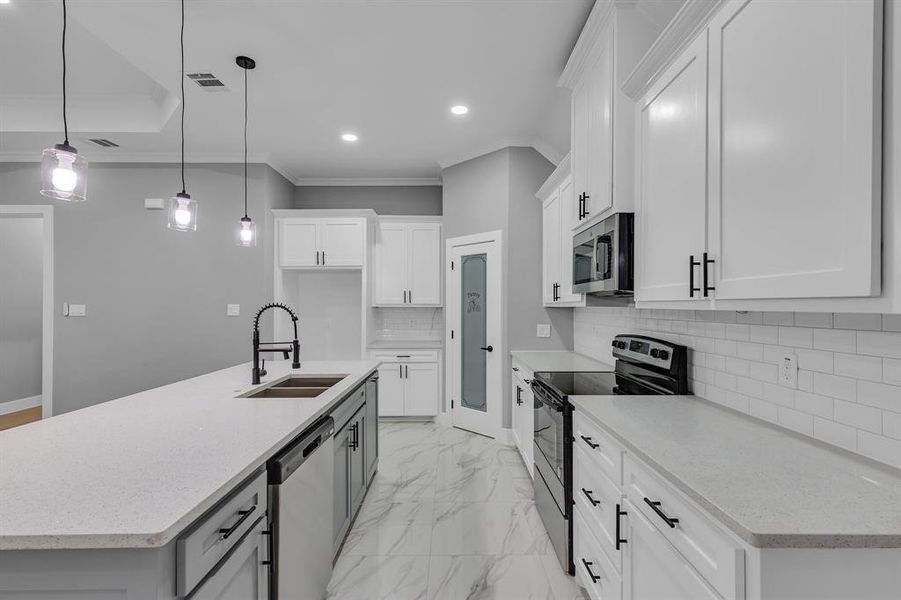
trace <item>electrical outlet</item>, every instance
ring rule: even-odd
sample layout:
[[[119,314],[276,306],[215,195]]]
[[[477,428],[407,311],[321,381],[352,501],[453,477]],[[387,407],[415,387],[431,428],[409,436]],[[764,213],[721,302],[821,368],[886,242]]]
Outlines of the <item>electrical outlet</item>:
[[[227,316],[231,316],[233,317],[240,316],[240,304],[227,304]]]
[[[144,201],[144,205],[145,209],[150,210],[163,210],[165,207],[165,200],[161,198],[146,198]]]
[[[67,317],[86,317],[86,304],[81,304],[63,303],[63,315]]]
[[[779,368],[779,380],[781,385],[792,388],[796,388],[798,377],[797,356],[794,354],[785,354],[782,358]]]
[[[540,338],[549,338],[551,335],[551,324],[537,324],[536,331],[536,336]]]

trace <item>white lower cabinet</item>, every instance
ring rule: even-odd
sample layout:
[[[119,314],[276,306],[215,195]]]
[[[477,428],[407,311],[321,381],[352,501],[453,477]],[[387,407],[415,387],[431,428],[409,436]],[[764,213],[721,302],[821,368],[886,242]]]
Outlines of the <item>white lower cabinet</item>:
[[[623,600],[721,600],[720,596],[706,583],[689,562],[671,546],[659,529],[641,514],[640,510],[627,500],[624,507],[628,515],[625,520],[625,535],[628,541],[624,545]]]
[[[533,450],[534,430],[534,407],[535,401],[530,384],[533,374],[528,368],[514,360],[512,376],[512,432],[515,444],[530,475],[534,479],[534,454]]]
[[[622,581],[620,576],[602,548],[602,544],[594,537],[581,512],[577,508],[575,515],[573,538],[573,558],[576,579],[586,590],[591,600],[619,600],[622,596]],[[647,596],[643,600],[669,599],[667,596]]]
[[[440,386],[441,380],[439,351],[435,350],[422,351],[414,350],[393,349],[389,351],[370,351],[370,359],[383,361],[379,371],[379,417],[432,417],[440,413]]]

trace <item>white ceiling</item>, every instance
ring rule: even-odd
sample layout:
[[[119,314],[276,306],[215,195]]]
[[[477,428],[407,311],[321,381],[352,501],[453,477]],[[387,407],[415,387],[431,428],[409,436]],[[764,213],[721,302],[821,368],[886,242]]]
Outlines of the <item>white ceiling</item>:
[[[209,92],[187,82],[187,158],[196,161],[233,161],[241,159],[242,73],[233,58],[242,53],[257,59],[258,68],[250,73],[250,152],[253,159],[268,162],[294,180],[325,178],[437,178],[441,166],[505,145],[533,144],[549,155],[565,153],[569,145],[568,95],[555,84],[591,7],[592,0],[187,0],[186,71],[212,71],[229,86],[227,92]],[[179,3],[174,0],[70,0],[69,72],[70,138],[90,160],[170,161],[177,158],[179,77],[178,52]],[[20,60],[0,62],[0,160],[19,160],[38,155],[43,147],[60,141],[59,65],[60,0],[14,0],[0,7],[0,55]],[[122,145],[116,150],[93,149],[84,140],[89,137],[106,137]],[[463,118],[449,114],[450,105],[469,104],[471,112]],[[339,140],[344,131],[359,133],[360,141],[352,145]]]

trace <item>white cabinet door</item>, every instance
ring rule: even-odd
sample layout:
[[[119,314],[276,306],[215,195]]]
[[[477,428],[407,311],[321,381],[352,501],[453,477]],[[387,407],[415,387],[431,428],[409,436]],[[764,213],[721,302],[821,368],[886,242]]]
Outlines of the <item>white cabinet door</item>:
[[[690,279],[694,277],[694,287],[700,287],[701,268],[690,264],[692,255],[699,263],[706,248],[707,106],[707,35],[705,30],[662,75],[637,105],[639,141],[639,186],[637,209],[639,258],[637,265],[636,301],[687,300],[690,296]],[[694,291],[694,298],[702,298],[703,294]]]
[[[438,363],[410,363],[404,365],[405,389],[404,416],[433,416],[438,414],[439,384]]]
[[[441,290],[441,281],[443,272],[441,262],[441,223],[412,223],[407,225],[408,235],[407,249],[408,255],[408,303],[412,305],[425,306],[438,306],[442,305]]]
[[[632,600],[665,599],[670,600],[720,600],[719,596],[701,577],[690,564],[669,543],[665,538],[640,512],[634,505],[626,501],[625,533],[623,579],[623,600]]]
[[[219,565],[210,577],[198,587],[191,597],[200,600],[267,600],[269,596],[268,542],[267,519],[260,519],[242,540],[231,552],[228,558]]]
[[[376,305],[402,305],[406,302],[407,279],[407,270],[406,266],[407,256],[407,232],[406,225],[402,223],[378,223],[376,230],[375,255],[375,287],[374,300]]]
[[[875,296],[880,290],[880,217],[882,0],[795,0],[788,2],[764,0],[731,0],[710,23],[710,252],[715,261],[717,299]]]
[[[358,219],[336,218],[338,219],[321,219],[321,242],[322,260],[326,266],[337,266],[362,267],[364,260],[364,234],[363,230],[364,220]]]
[[[534,477],[533,450],[534,434],[534,397],[530,388],[527,384],[522,390],[520,400],[522,402],[517,404],[517,422],[515,426],[516,434],[520,444],[520,452],[527,470],[532,477]]]
[[[560,254],[562,230],[560,221],[561,207],[559,192],[555,191],[542,203],[542,296],[545,307],[555,305],[560,282]]]
[[[280,252],[279,257],[279,262],[282,267],[290,267],[317,266],[320,261],[320,232],[318,219],[298,218],[286,218],[281,220],[279,239]]]
[[[583,220],[588,220],[609,210],[613,205],[612,191],[613,187],[613,100],[614,86],[612,52],[612,36],[606,36],[606,48],[589,75],[590,87],[588,170],[588,195],[584,203]]]
[[[574,191],[569,205],[563,207],[563,211],[570,212],[567,222],[571,222],[573,226],[577,226],[584,220],[580,217],[579,196],[589,191],[590,137],[590,121],[591,101],[590,97],[591,83],[590,77],[586,76],[573,91],[572,95],[571,138],[572,172]]]
[[[584,303],[584,295],[572,292],[573,278],[573,244],[571,230],[576,220],[572,214],[566,211],[565,207],[572,205],[574,194],[573,178],[566,178],[559,188],[560,224],[557,229],[559,233],[558,241],[559,249],[558,304]]]
[[[403,365],[396,363],[384,363],[378,368],[379,378],[378,400],[379,404],[379,416],[404,416],[404,404],[405,382],[403,376]]]

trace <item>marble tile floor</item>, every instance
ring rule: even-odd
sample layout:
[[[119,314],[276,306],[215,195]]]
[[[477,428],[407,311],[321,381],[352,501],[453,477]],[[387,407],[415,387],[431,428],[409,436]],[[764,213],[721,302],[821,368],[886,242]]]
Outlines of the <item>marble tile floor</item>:
[[[532,502],[532,483],[516,449],[468,432],[431,423],[382,422],[379,431],[380,467],[336,564],[328,592],[328,600],[583,600],[583,592],[560,568],[546,532]]]

